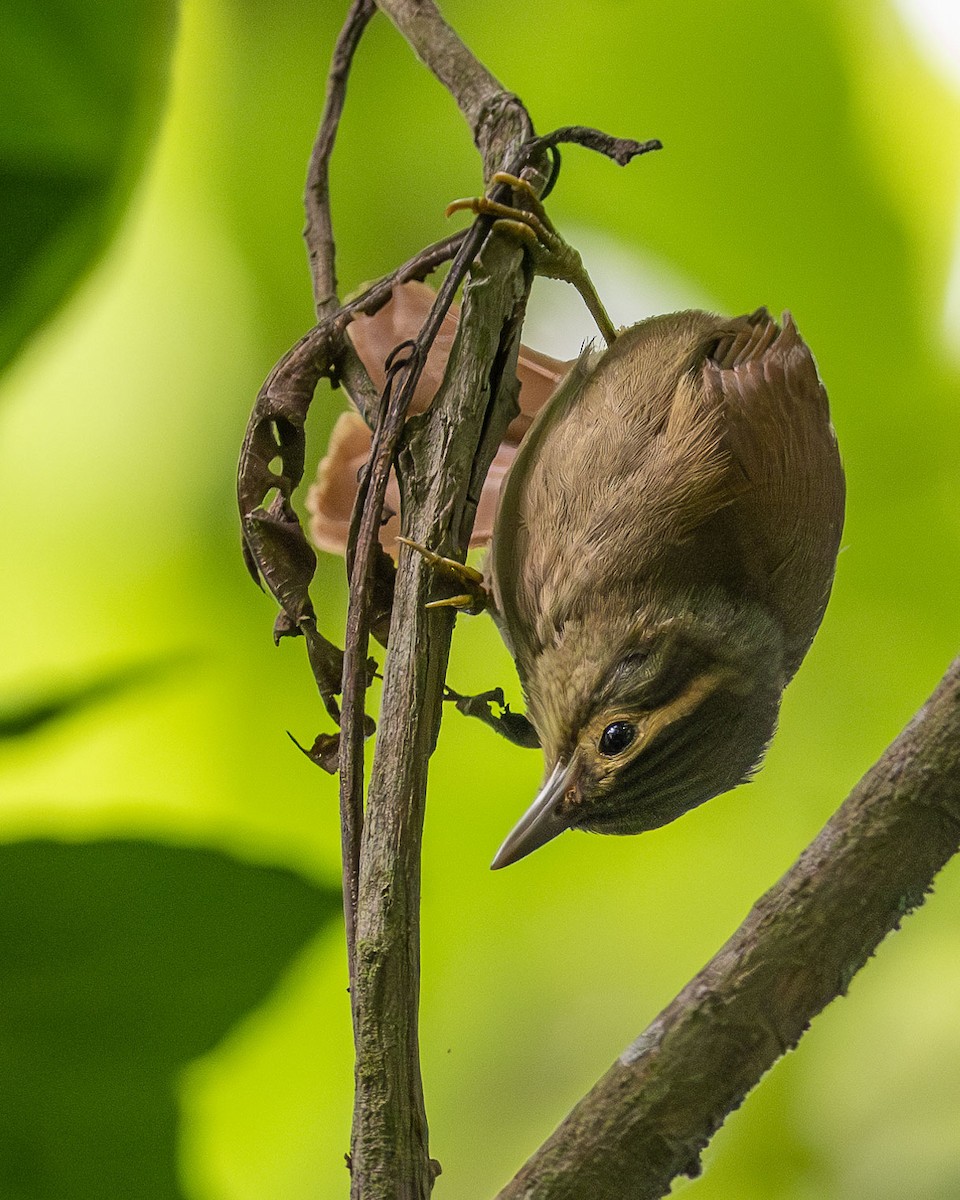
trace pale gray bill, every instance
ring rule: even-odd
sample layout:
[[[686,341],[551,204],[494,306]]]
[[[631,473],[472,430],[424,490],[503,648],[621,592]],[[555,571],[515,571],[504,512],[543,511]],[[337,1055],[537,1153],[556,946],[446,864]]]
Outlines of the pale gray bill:
[[[536,798],[500,847],[491,865],[494,870],[513,864],[550,841],[569,827],[569,821],[555,812],[569,787],[571,772],[570,765],[560,762],[554,768],[543,784]]]

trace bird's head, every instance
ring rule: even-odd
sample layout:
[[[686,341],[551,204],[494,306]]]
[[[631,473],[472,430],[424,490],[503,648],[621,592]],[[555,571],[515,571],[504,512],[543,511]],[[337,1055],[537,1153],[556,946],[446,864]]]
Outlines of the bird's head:
[[[657,828],[747,778],[758,764],[775,728],[784,678],[782,640],[775,622],[761,607],[734,605],[720,591],[675,600],[629,615],[615,596],[605,612],[591,612],[588,619],[573,615],[520,666],[530,715],[544,750],[546,775],[536,799],[501,847],[493,863],[495,869],[517,861],[568,828],[625,834]]]

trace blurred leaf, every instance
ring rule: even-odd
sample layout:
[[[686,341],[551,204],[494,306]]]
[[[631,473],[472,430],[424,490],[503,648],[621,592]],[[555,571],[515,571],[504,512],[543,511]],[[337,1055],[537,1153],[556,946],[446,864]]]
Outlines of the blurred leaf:
[[[127,690],[160,678],[184,660],[180,657],[136,664],[95,677],[81,683],[10,699],[0,699],[0,743],[34,733],[53,721],[74,715],[92,704],[112,699]]]
[[[135,1196],[140,1200],[178,1200],[177,1072],[188,1061],[211,1049],[240,1017],[262,1002],[292,959],[340,910],[338,895],[288,871],[243,863],[213,851],[130,841],[74,845],[41,841],[0,846],[0,1067],[5,1083],[0,1098],[0,1196],[49,1200]]]
[[[30,334],[49,317],[103,248],[130,192],[160,113],[173,30],[173,5],[167,0],[107,0],[94,6],[81,0],[55,0],[39,6],[27,0],[9,0],[0,7],[0,42],[5,54],[0,76],[0,277],[5,282],[0,302],[0,370],[6,365]]]

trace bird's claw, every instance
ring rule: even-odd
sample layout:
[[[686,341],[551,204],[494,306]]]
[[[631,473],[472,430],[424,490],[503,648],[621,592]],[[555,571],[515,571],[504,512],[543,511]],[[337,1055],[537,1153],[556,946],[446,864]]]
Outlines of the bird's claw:
[[[482,573],[464,563],[440,555],[419,543],[401,536],[397,540],[420,554],[436,572],[456,582],[464,590],[459,594],[430,602],[425,606],[429,609],[453,608],[471,615],[476,615],[488,607],[490,599],[488,591],[484,585]]]
[[[507,205],[486,196],[454,200],[446,209],[447,217],[458,211],[470,211],[477,215],[494,217],[493,231],[504,234],[522,242],[530,256],[537,274],[571,283],[580,293],[607,344],[611,345],[616,337],[616,330],[603,305],[576,249],[567,243],[556,230],[534,188],[527,179],[499,171],[492,177],[491,184],[511,187],[515,204]]]

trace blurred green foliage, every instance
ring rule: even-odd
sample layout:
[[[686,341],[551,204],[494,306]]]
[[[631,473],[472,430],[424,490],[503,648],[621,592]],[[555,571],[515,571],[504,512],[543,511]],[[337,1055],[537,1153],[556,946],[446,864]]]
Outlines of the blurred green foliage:
[[[261,1003],[289,962],[340,908],[339,895],[318,888],[288,870],[247,865],[215,851],[128,841],[76,844],[30,841],[0,846],[0,1000],[4,1015],[0,1054],[6,1086],[0,1097],[0,1192],[5,1196],[58,1196],[62,1200],[125,1195],[166,1200],[181,1196],[177,1164],[179,1113],[175,1090],[182,1065],[213,1048],[241,1016]]]
[[[4,55],[0,83],[0,276],[5,281],[0,304],[0,369],[30,333],[49,316],[101,250],[136,179],[161,110],[173,24],[173,6],[170,0],[105,0],[94,7],[79,0],[56,0],[39,8],[27,0],[7,0],[0,11],[0,43]]]
[[[63,1156],[68,1127],[34,1099],[54,1088],[78,1120],[96,1121],[119,1054],[128,1053],[139,1115],[157,1105],[151,1145],[114,1147],[117,1172],[141,1162],[145,1181],[121,1194],[264,1200],[345,1194],[352,1061],[343,951],[336,937],[319,937],[339,871],[335,786],[288,744],[285,729],[308,743],[323,721],[299,645],[271,646],[272,608],[243,573],[232,495],[237,446],[261,378],[312,319],[299,198],[342,3],[199,1],[183,7],[160,131],[167,9],[158,3],[6,9],[0,162],[11,268],[0,314],[10,347],[46,323],[129,199],[116,235],[81,288],[22,352],[0,384],[0,474],[7,494],[0,578],[0,710],[23,716],[67,697],[97,696],[0,742],[0,829],[8,881],[0,892],[0,988],[20,1017],[0,1035],[9,1107]],[[714,951],[928,694],[956,649],[960,329],[949,323],[960,157],[957,89],[928,62],[898,13],[879,0],[793,0],[778,6],[663,0],[524,6],[448,0],[443,10],[479,56],[527,103],[540,130],[575,121],[666,144],[625,171],[571,149],[550,212],[583,252],[617,320],[631,323],[659,307],[709,303],[724,311],[790,307],[819,359],[849,473],[849,513],[834,598],[812,654],[787,694],[779,734],[758,780],[639,840],[568,836],[514,868],[491,876],[488,859],[538,784],[539,759],[448,713],[434,763],[425,837],[422,1041],[432,1149],[444,1165],[436,1196],[490,1195],[615,1056]],[[925,911],[912,919],[717,1135],[701,1178],[677,1187],[692,1200],[945,1200],[960,1193],[960,881],[950,868]],[[480,187],[476,156],[453,105],[382,18],[361,45],[332,174],[342,287],[376,276],[445,232],[443,205]],[[510,661],[488,620],[460,621],[449,677],[461,691],[503,684],[519,700]],[[538,283],[530,331],[572,356],[590,325],[560,288]],[[346,607],[341,563],[324,560],[314,590],[326,633],[337,637]],[[0,1175],[0,1197],[78,1198],[26,1168],[13,1152]],[[159,1062],[113,1015],[148,977],[152,1002],[135,1010],[145,1029],[172,1035]],[[91,1011],[104,1061],[69,1069],[83,1055],[76,983],[103,996]],[[309,431],[316,457],[343,397],[322,392]],[[202,987],[174,964],[216,964]],[[13,958],[41,929],[50,954]],[[170,660],[177,669],[137,679],[144,665]],[[115,968],[137,956],[143,975]]]

